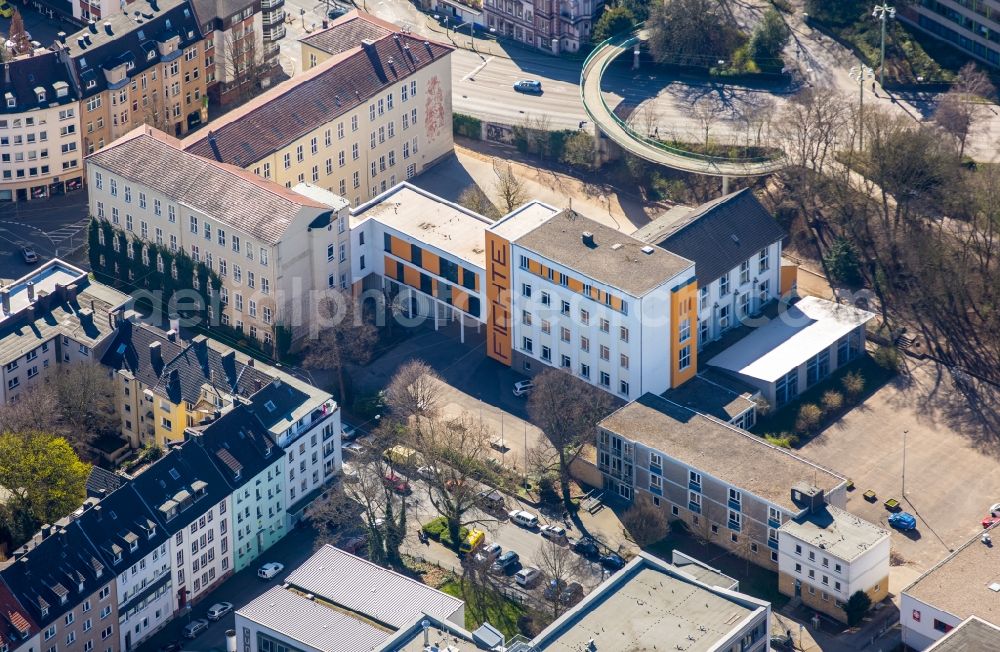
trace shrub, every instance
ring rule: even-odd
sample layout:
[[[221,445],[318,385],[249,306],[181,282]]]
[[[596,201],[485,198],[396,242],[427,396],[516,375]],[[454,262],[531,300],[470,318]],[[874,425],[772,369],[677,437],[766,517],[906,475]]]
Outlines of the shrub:
[[[828,414],[834,413],[838,411],[842,408],[844,401],[844,397],[840,392],[833,390],[829,390],[823,393],[821,400],[824,412]]]
[[[543,504],[554,505],[561,502],[561,495],[556,478],[551,474],[546,474],[541,477],[539,481],[539,499]]]
[[[805,433],[809,433],[815,430],[819,425],[821,421],[823,413],[819,406],[811,403],[801,405],[795,424],[795,428],[798,432]]]
[[[865,380],[863,375],[857,371],[852,371],[844,375],[841,380],[844,389],[847,395],[852,401],[858,398],[864,390],[865,386]]]
[[[460,542],[454,542],[451,540],[446,517],[440,516],[422,525],[422,530],[431,538],[450,548],[456,548],[462,540],[466,538],[468,534],[468,527],[462,526],[459,532]]]
[[[893,346],[880,346],[875,351],[872,357],[875,363],[882,368],[892,371],[898,371],[901,364],[901,359],[898,350]]]
[[[843,238],[838,238],[824,257],[824,262],[833,280],[842,283],[852,286],[860,285],[862,280],[860,263],[853,245]]]
[[[848,625],[852,627],[860,623],[872,604],[870,597],[864,592],[859,590],[851,595],[844,608],[848,619]]]
[[[777,447],[789,449],[798,443],[798,437],[794,434],[785,432],[779,435],[771,434],[765,434],[764,437],[765,441]]]

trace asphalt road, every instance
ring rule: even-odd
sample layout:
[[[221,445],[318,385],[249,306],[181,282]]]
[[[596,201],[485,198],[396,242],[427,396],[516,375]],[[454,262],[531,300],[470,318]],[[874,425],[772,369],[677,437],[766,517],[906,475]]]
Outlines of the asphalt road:
[[[15,279],[28,273],[35,265],[26,265],[19,250],[24,246],[31,246],[39,256],[40,263],[57,256],[66,258],[79,265],[79,258],[67,255],[85,243],[87,220],[87,192],[81,190],[65,195],[35,202],[9,203],[0,204],[0,279]]]
[[[279,586],[287,576],[313,554],[315,532],[307,528],[292,529],[288,535],[241,572],[232,576],[193,607],[189,615],[179,615],[156,634],[137,648],[141,652],[155,652],[170,641],[182,640],[184,650],[196,652],[212,652],[225,650],[225,630],[233,628],[235,617],[232,612],[217,622],[211,623],[208,629],[191,642],[181,637],[181,629],[193,619],[204,618],[209,607],[218,602],[231,602],[237,610],[274,586]],[[285,569],[271,580],[267,581],[259,579],[256,574],[259,567],[268,562],[284,563]]]

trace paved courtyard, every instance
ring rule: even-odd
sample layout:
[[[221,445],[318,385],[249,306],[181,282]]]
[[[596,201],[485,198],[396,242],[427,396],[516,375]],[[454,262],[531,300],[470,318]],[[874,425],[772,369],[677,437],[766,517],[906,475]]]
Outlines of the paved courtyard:
[[[995,389],[971,386],[957,387],[946,369],[932,362],[907,360],[911,374],[896,378],[800,450],[806,457],[845,474],[854,481],[856,488],[848,497],[848,510],[887,527],[884,500],[894,498],[901,500],[904,509],[918,517],[917,531],[909,533],[893,533],[894,548],[912,571],[924,571],[982,529],[980,523],[992,503],[1000,502],[1000,430],[998,426],[1000,395]],[[861,495],[869,489],[876,491],[877,500],[871,504]],[[903,489],[904,431],[905,435],[905,495]]]

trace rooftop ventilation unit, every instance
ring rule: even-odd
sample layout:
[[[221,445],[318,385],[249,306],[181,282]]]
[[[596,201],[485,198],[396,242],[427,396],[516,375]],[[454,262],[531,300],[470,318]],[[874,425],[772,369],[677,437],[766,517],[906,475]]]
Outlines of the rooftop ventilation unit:
[[[646,245],[641,248],[641,250],[644,254],[651,255],[654,251],[654,247],[650,246],[651,245]]]

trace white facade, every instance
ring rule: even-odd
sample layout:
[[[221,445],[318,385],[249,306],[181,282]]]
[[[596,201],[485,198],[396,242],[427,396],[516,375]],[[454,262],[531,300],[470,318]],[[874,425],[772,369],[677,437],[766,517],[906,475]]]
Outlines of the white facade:
[[[170,549],[173,561],[172,568],[172,605],[174,612],[183,604],[189,604],[197,600],[211,589],[232,569],[232,493],[204,513],[172,537]],[[181,590],[186,592],[182,603],[179,596]]]
[[[698,299],[698,344],[699,350],[707,344],[720,338],[724,332],[740,324],[741,320],[756,313],[766,303],[780,296],[781,241],[770,245],[722,276],[699,288]]]
[[[173,612],[171,601],[172,589],[169,579],[171,574],[170,545],[164,542],[128,569],[122,570],[117,579],[117,590],[120,646],[122,650],[131,650],[172,618]]]
[[[238,572],[247,566],[265,550],[282,538],[286,533],[284,478],[284,457],[279,457],[275,462],[257,474],[255,478],[235,490],[231,496],[233,504],[233,543],[234,571]]]
[[[935,607],[903,592],[901,596],[900,611],[900,620],[902,627],[902,639],[907,648],[922,651],[944,636],[949,631],[961,623],[962,619],[948,612]]]
[[[624,399],[633,399],[647,392],[661,393],[671,387],[671,288],[694,275],[694,266],[663,283],[641,297],[627,297],[622,311],[589,298],[559,283],[560,276],[582,280],[584,287],[602,291],[602,295],[626,296],[620,289],[583,277],[579,272],[512,243],[511,248],[512,287],[511,296],[515,369],[533,373],[539,363],[566,369],[578,377]],[[554,272],[551,279],[529,271],[527,259],[539,261]],[[524,357],[519,364],[516,353]]]
[[[286,510],[290,515],[294,512],[300,511],[306,506],[300,502],[339,473],[342,465],[342,457],[340,441],[340,413],[337,409],[313,422],[307,422],[294,426],[290,431],[298,430],[299,434],[285,435],[291,442],[283,446],[286,450],[286,477],[284,487]]]

